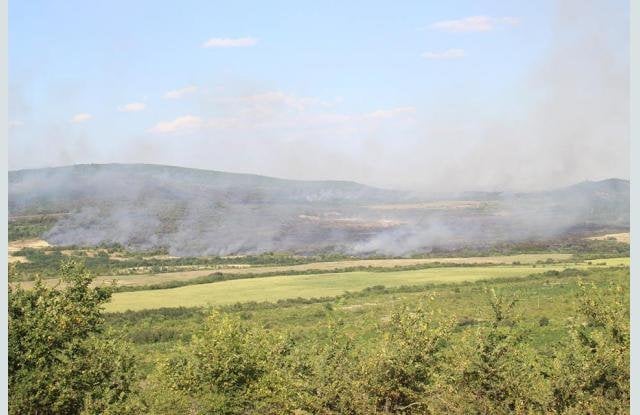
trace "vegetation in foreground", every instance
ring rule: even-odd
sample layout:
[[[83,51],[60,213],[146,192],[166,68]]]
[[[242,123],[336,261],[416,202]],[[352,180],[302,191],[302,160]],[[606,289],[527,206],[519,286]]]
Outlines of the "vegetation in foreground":
[[[64,263],[60,269],[61,278],[68,286],[62,290],[48,288],[38,283],[33,290],[9,289],[9,331],[8,348],[10,401],[8,410],[12,414],[42,414],[117,413],[125,407],[135,382],[135,358],[126,352],[126,343],[102,334],[103,319],[100,306],[109,300],[110,292],[103,288],[88,288],[92,278],[83,267],[76,263]]]
[[[476,413],[483,414],[534,413],[578,414],[589,413],[629,413],[629,317],[628,268],[567,272],[512,281],[496,281],[417,289],[413,292],[370,290],[357,296],[334,299],[316,305],[302,304],[286,308],[249,307],[206,312],[194,309],[118,314],[104,316],[99,310],[109,297],[109,289],[89,286],[91,278],[79,264],[67,263],[60,272],[67,285],[51,289],[40,284],[33,290],[14,289],[9,291],[9,363],[10,413],[63,413],[244,414],[259,413],[387,414]],[[159,333],[172,327],[181,336],[142,337],[143,330],[156,329]]]

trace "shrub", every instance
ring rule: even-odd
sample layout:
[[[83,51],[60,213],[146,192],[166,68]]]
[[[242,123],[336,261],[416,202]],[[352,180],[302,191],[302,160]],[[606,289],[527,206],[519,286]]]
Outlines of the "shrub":
[[[251,409],[250,391],[265,370],[267,348],[263,346],[266,339],[263,333],[242,323],[239,318],[213,312],[207,320],[202,332],[194,336],[189,344],[181,347],[177,355],[162,362],[159,368],[159,379],[162,388],[174,391],[175,404],[182,402],[197,402],[186,411],[227,414],[239,413]]]
[[[552,377],[556,411],[563,413],[628,413],[630,398],[629,311],[629,303],[628,292],[614,285],[607,290],[599,289],[593,286],[581,285],[579,296],[580,319],[573,321],[571,328],[571,337],[555,356]]]
[[[92,278],[83,266],[75,262],[63,262],[60,271],[63,288],[48,288],[41,281],[37,282],[33,290],[25,290],[20,287],[9,289],[9,334],[8,345],[10,414],[39,413],[47,414],[56,413],[64,414],[126,412],[134,409],[126,404],[135,379],[135,358],[126,352],[126,344],[119,340],[99,337],[103,326],[101,307],[110,297],[109,289],[102,288],[89,288]]]
[[[440,399],[434,401],[434,413],[484,413],[488,414],[545,413],[551,396],[548,384],[542,373],[542,366],[539,358],[533,349],[526,343],[528,332],[520,327],[519,318],[514,312],[515,300],[507,300],[490,289],[490,304],[493,316],[490,324],[479,328],[474,332],[467,332],[451,351],[452,360],[446,375],[449,379],[447,385],[439,395]]]
[[[423,413],[428,404],[426,400],[429,391],[435,387],[439,374],[442,369],[442,354],[448,345],[454,324],[451,320],[445,320],[439,324],[434,323],[434,311],[428,309],[424,303],[414,310],[403,308],[392,313],[382,348],[376,355],[366,376],[369,393],[373,396],[377,409],[385,413]]]

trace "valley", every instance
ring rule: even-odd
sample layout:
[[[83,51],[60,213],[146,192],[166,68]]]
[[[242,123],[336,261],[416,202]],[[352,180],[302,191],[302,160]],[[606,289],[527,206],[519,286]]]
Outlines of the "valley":
[[[574,340],[575,327],[590,327],[605,318],[618,332],[627,333],[630,255],[628,182],[613,179],[535,193],[481,193],[438,196],[378,189],[350,182],[297,182],[263,177],[145,165],[90,165],[16,172],[10,175],[9,288],[16,308],[35,315],[33,322],[54,321],[49,339],[65,333],[79,321],[93,317],[99,330],[92,339],[125,348],[138,373],[125,402],[137,411],[162,414],[189,413],[195,407],[215,411],[240,403],[258,413],[287,413],[292,408],[306,408],[305,413],[386,413],[377,402],[397,395],[382,390],[395,376],[390,370],[414,370],[408,362],[421,358],[416,370],[430,370],[439,377],[432,388],[406,374],[420,396],[430,390],[424,404],[438,411],[464,413],[478,404],[453,391],[473,391],[465,373],[484,358],[476,348],[502,338],[498,346],[508,352],[495,364],[508,369],[512,379],[527,385],[535,378],[538,397],[532,407],[549,409],[563,404],[550,392],[565,375],[589,377],[592,369],[581,372],[564,357],[566,353],[588,356],[590,352]],[[213,396],[207,387],[190,389],[174,382],[175,374],[203,386],[202,371],[219,370],[224,376],[242,371],[245,364],[254,371],[239,391],[224,385]],[[609,326],[591,330],[607,340],[601,348],[604,357],[625,360],[626,338],[609,338]],[[37,297],[51,308],[80,297],[93,306],[89,315],[70,307],[64,313],[44,314],[50,309],[27,306]],[[330,392],[338,387],[349,399]],[[548,378],[548,366],[560,371]],[[397,359],[388,370],[387,359]]]

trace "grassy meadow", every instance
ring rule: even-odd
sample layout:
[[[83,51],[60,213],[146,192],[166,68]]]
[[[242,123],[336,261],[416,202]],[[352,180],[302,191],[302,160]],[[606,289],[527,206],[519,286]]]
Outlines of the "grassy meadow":
[[[522,277],[551,270],[557,271],[571,267],[580,269],[609,266],[628,265],[628,258],[612,258],[590,261],[592,265],[585,263],[544,264],[532,265],[505,265],[435,268],[404,271],[371,272],[363,271],[301,275],[274,276],[259,278],[241,279],[204,284],[192,285],[169,289],[115,293],[105,309],[110,312],[132,310],[140,310],[164,307],[203,307],[253,301],[275,301],[290,298],[304,298],[334,296],[350,291],[356,291],[378,285],[393,287],[404,285],[421,285],[431,283],[456,283],[499,278]]]
[[[409,258],[360,259],[348,259],[337,261],[309,261],[301,264],[281,265],[254,265],[243,263],[240,257],[238,263],[213,265],[202,265],[193,270],[194,265],[183,265],[181,270],[173,271],[153,272],[152,268],[141,270],[137,267],[125,268],[124,271],[135,271],[128,274],[96,275],[94,284],[110,283],[115,281],[118,286],[137,286],[162,283],[169,281],[186,281],[208,275],[215,272],[224,275],[233,275],[250,273],[255,274],[272,274],[276,272],[296,272],[341,270],[346,268],[363,267],[388,268],[425,265],[442,263],[443,264],[533,264],[548,261],[569,261],[573,255],[566,253],[534,253],[532,254],[498,255],[463,257]],[[25,243],[14,243],[14,248],[9,250],[9,261],[28,263],[30,259],[26,256],[15,255],[24,247]],[[45,253],[45,257],[50,257],[59,251],[64,254],[57,259],[74,258],[72,250],[62,250]],[[89,258],[95,259],[96,252],[106,256],[110,254],[103,250],[82,250],[83,255],[93,255]],[[41,247],[47,248],[46,242],[39,240],[32,240],[27,247],[33,248],[37,243]],[[55,285],[60,281],[56,278],[45,278],[45,282],[50,285]],[[29,287],[33,286],[33,280],[21,281],[24,287]],[[112,255],[106,257],[111,260],[122,257]]]
[[[122,330],[143,354],[155,358],[165,353],[170,345],[190,340],[191,335],[197,332],[208,315],[214,310],[237,316],[246,321],[278,331],[290,331],[304,339],[322,330],[332,321],[342,320],[355,341],[366,343],[375,333],[379,324],[385,322],[393,310],[399,307],[415,305],[428,299],[431,308],[438,310],[442,316],[455,317],[462,327],[472,327],[488,319],[491,313],[487,290],[492,289],[504,297],[517,299],[516,310],[528,327],[534,330],[533,342],[542,348],[547,347],[550,340],[557,341],[561,333],[566,333],[566,323],[576,311],[576,298],[580,283],[593,284],[599,287],[619,285],[628,291],[629,281],[629,267],[616,265],[611,267],[601,267],[578,270],[572,268],[565,271],[550,273],[553,267],[548,267],[541,272],[515,278],[480,279],[432,284],[398,287],[379,287],[349,292],[337,292],[333,298],[319,298],[315,301],[247,302],[232,302],[209,307],[172,307],[166,306],[127,311],[107,312],[107,321],[115,328]],[[540,318],[549,318],[548,324],[540,326]]]

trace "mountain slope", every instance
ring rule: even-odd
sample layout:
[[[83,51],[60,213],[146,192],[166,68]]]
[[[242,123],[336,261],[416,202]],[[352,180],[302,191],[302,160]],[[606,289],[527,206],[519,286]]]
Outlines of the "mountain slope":
[[[9,208],[12,215],[35,209],[59,211],[70,210],[92,203],[117,201],[130,202],[151,199],[172,202],[184,201],[211,200],[239,203],[268,203],[380,201],[402,196],[400,192],[379,189],[348,181],[303,181],[280,179],[257,175],[232,173],[166,166],[138,164],[97,164],[14,171],[9,172]]]
[[[578,225],[604,225],[628,227],[630,214],[630,181],[612,178],[599,181],[587,181],[553,190],[541,192],[517,194],[515,198],[521,206],[530,206],[538,210],[553,211],[555,214],[571,218]]]
[[[135,164],[109,164],[105,165],[85,165],[9,172],[9,207],[12,218],[38,214],[58,214],[52,227],[42,235],[50,243],[62,245],[95,245],[103,243],[118,243],[135,250],[166,248],[174,255],[220,255],[274,251],[295,251],[303,253],[329,249],[352,253],[377,252],[400,255],[427,249],[530,239],[538,239],[608,228],[626,228],[629,223],[629,181],[615,179],[584,183],[544,192],[511,194],[483,193],[471,200],[460,200],[476,193],[460,195],[452,201],[419,199],[409,193],[374,188],[353,182],[339,181],[302,181],[164,166]]]

